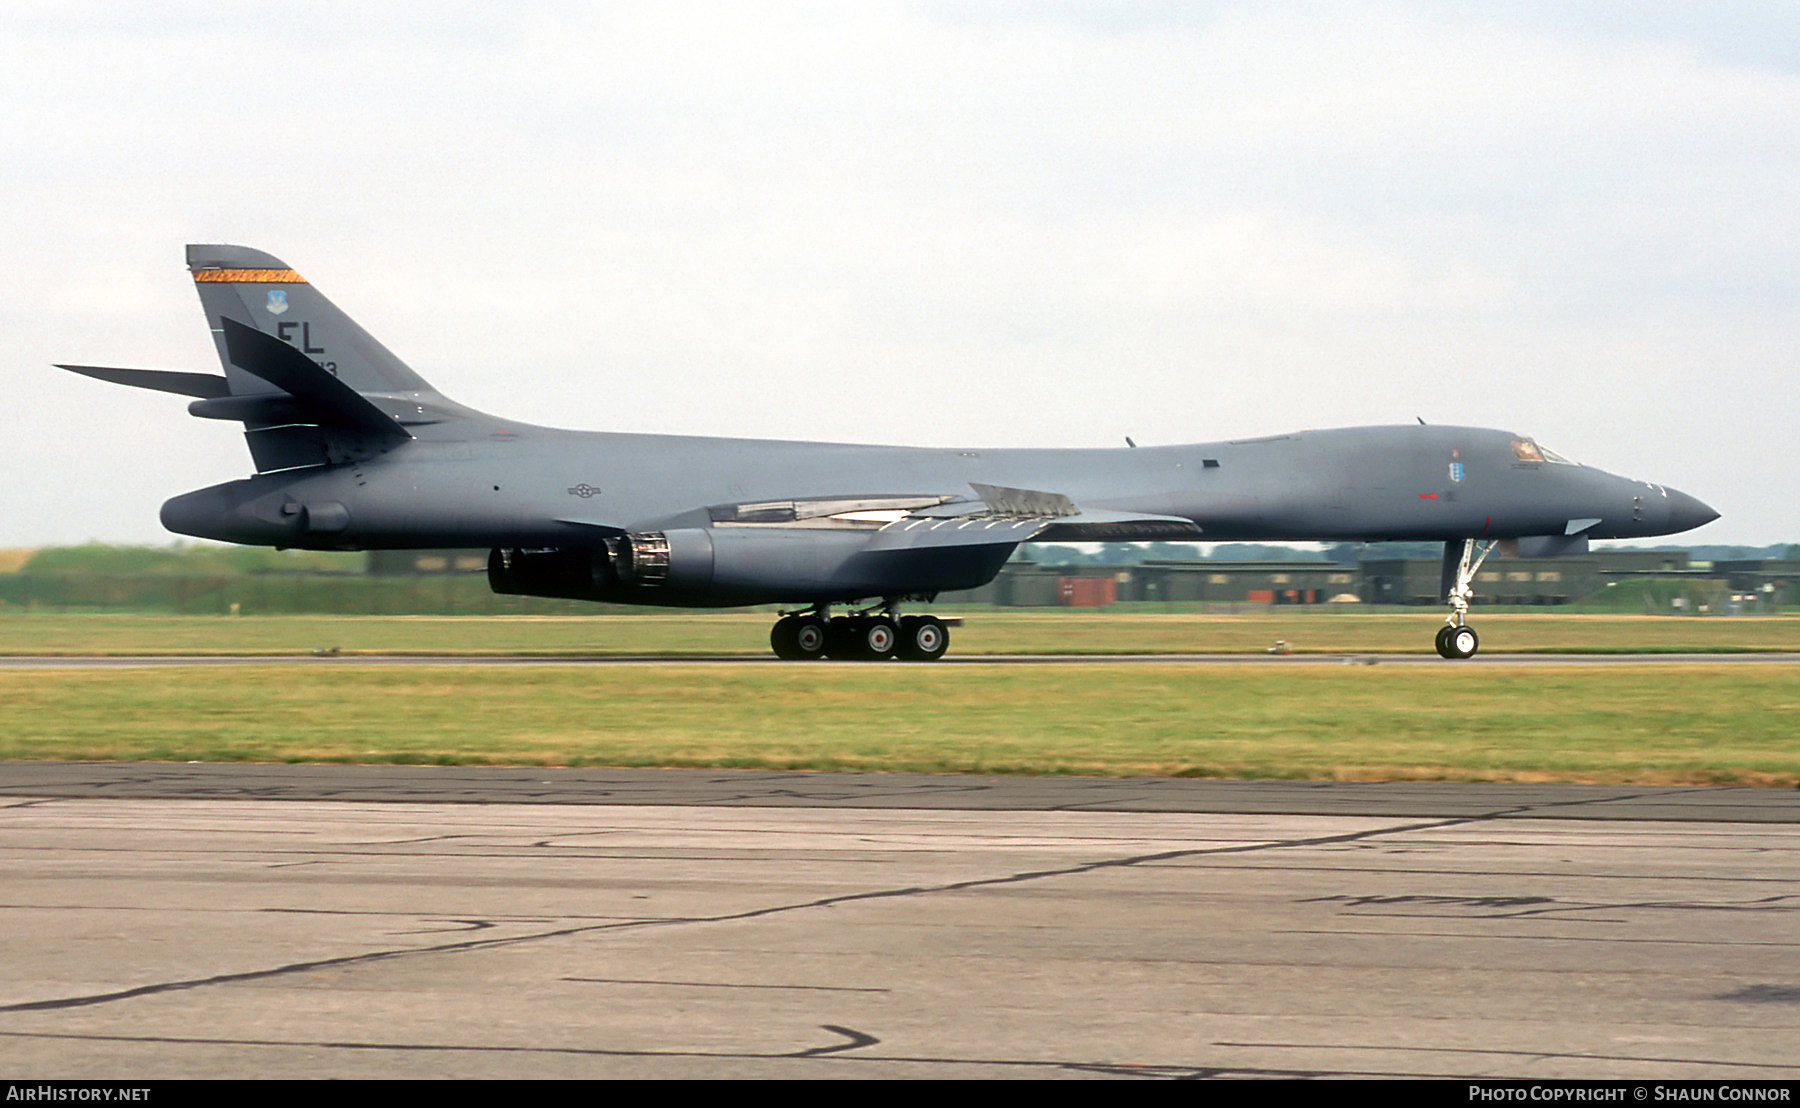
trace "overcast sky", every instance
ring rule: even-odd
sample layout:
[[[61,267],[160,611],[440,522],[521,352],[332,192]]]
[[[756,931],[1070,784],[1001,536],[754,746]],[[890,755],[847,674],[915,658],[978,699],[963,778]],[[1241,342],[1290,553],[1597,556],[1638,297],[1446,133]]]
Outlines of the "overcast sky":
[[[874,3],[89,3],[0,3],[0,312],[9,400],[0,410],[0,547],[88,541],[167,543],[156,514],[164,498],[251,472],[236,426],[187,416],[183,400],[63,374],[53,361],[218,371],[182,253],[187,242],[241,242],[284,258],[449,397],[518,420],[588,429],[980,446],[1148,445],[1422,419],[1518,430],[1578,461],[1697,494],[1724,514],[1691,542],[1800,541],[1800,5],[1786,2]]]

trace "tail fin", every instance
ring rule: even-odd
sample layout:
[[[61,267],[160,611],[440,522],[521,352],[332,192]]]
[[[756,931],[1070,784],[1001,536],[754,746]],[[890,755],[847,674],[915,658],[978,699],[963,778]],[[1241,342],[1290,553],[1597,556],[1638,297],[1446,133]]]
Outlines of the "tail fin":
[[[285,263],[268,254],[242,246],[205,244],[187,246],[187,261],[234,395],[268,392],[269,384],[232,363],[220,319],[230,319],[268,334],[291,345],[355,391],[370,394],[432,391],[429,385]]]
[[[458,422],[479,415],[446,399],[289,266],[267,253],[236,245],[204,244],[187,246],[187,262],[216,343],[230,395],[189,405],[194,414],[244,421],[247,443],[259,472],[350,461],[390,449],[424,426]]]
[[[63,366],[74,372],[127,385],[195,397],[188,410],[197,416],[243,422],[250,452],[259,473],[352,461],[387,451],[421,433],[437,438],[462,437],[489,418],[446,399],[290,268],[267,253],[233,245],[189,245],[186,256],[224,369],[224,376],[115,367]]]

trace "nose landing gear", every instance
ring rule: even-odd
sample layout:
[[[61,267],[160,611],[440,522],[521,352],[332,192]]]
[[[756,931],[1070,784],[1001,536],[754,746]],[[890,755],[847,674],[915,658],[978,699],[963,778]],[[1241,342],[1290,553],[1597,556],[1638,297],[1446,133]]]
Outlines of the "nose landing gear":
[[[1479,639],[1473,628],[1465,625],[1448,625],[1440,629],[1436,637],[1437,652],[1446,659],[1464,659],[1475,655],[1479,645]]]
[[[1452,610],[1445,627],[1439,629],[1435,642],[1437,652],[1446,659],[1466,659],[1473,656],[1479,648],[1479,636],[1466,622],[1466,615],[1473,597],[1473,580],[1483,561],[1497,546],[1496,540],[1479,544],[1472,538],[1459,543],[1448,541],[1445,545],[1442,576],[1446,598]]]

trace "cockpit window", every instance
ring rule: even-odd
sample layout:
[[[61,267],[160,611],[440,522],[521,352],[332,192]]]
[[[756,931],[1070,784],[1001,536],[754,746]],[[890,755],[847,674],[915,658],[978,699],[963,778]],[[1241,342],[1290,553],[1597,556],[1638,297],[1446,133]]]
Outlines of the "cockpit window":
[[[1525,438],[1515,438],[1510,445],[1517,460],[1529,462],[1546,462],[1565,465],[1574,465],[1572,461],[1546,448],[1542,448],[1532,440]]]

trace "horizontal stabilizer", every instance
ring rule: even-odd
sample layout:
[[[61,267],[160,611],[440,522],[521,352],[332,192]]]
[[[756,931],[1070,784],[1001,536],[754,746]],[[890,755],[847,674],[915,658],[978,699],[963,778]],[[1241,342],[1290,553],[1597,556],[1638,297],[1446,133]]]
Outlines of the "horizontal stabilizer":
[[[401,425],[356,390],[348,386],[293,347],[271,335],[223,316],[221,322],[230,363],[281,389],[312,408],[320,423],[348,427],[392,439],[411,438]]]
[[[58,365],[59,368],[109,382],[203,399],[215,399],[229,394],[228,381],[223,375],[129,368],[71,365]]]

